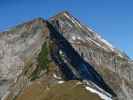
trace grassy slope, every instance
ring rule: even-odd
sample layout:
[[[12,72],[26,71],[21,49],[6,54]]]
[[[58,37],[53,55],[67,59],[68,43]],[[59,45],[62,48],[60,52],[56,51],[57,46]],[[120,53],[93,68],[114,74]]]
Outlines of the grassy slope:
[[[52,86],[49,85],[45,82],[46,83],[42,82],[44,83],[39,82],[35,82],[30,86],[23,91],[22,94],[17,97],[16,100],[102,100],[95,94],[93,94],[86,90],[85,89],[84,87],[80,85],[76,85],[77,81],[69,81],[64,83],[59,85],[59,84]]]

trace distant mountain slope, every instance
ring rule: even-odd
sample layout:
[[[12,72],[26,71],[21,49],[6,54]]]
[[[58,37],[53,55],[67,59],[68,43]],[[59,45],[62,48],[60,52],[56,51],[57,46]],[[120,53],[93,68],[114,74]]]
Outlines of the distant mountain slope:
[[[132,100],[133,96],[133,63],[126,54],[115,48],[95,32],[81,23],[71,15],[67,12],[62,12],[46,21],[42,18],[38,18],[33,20],[17,26],[8,31],[0,33],[0,98],[3,100],[30,100],[49,100],[82,100],[80,99],[87,100],[104,100]]]

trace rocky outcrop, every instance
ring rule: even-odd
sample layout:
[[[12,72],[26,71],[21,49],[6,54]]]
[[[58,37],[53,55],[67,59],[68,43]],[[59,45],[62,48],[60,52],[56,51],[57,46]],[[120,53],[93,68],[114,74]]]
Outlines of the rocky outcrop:
[[[72,45],[79,54],[88,62],[95,67],[95,68],[103,77],[103,78],[115,92],[120,100],[132,100],[133,96],[132,93],[133,95],[133,64],[131,60],[129,57],[112,46],[112,45],[102,38],[95,32],[88,27],[82,24],[76,19],[67,12],[63,12],[65,13],[61,13],[49,19],[49,20],[54,26]]]
[[[19,83],[15,86],[18,90],[21,86],[22,89],[28,81],[27,77],[23,76],[20,76],[23,72],[25,68],[26,70],[25,65],[27,68],[27,63],[35,62],[34,60],[40,51],[42,44],[45,42],[48,35],[45,31],[47,31],[47,28],[43,19],[40,18],[36,19],[27,23],[22,24],[15,27],[8,31],[1,33],[0,34],[0,83],[1,81],[0,88],[0,98],[8,91],[11,84],[16,82]],[[30,71],[34,70],[35,66],[30,68]],[[19,93],[17,92],[19,91],[15,90],[16,93]]]
[[[118,99],[119,100],[132,100],[133,96],[133,63],[129,57],[126,54],[115,48],[112,45],[102,38],[95,32],[81,23],[71,15],[67,12],[62,12],[46,21],[41,18],[38,18],[31,21],[17,26],[8,31],[0,33],[0,97],[3,100],[27,100],[24,98],[32,98],[32,100],[41,100],[45,98],[46,100],[50,100],[49,96],[56,96],[60,94],[52,92],[55,91],[61,92],[59,98],[51,98],[51,100],[55,100],[61,98],[68,100],[68,96],[72,98],[69,100],[80,99],[89,100],[85,98],[95,98],[96,100],[100,100],[101,97],[106,100]],[[81,89],[81,93],[76,96],[69,91],[70,90],[74,91]],[[92,91],[99,95],[95,95],[85,91],[85,88],[92,92]],[[68,87],[69,85],[70,89],[66,89],[66,92],[62,92],[62,88]],[[81,98],[77,97],[81,94]],[[37,95],[42,93],[39,97]],[[31,96],[26,94],[30,93]],[[40,89],[43,88],[44,90]]]

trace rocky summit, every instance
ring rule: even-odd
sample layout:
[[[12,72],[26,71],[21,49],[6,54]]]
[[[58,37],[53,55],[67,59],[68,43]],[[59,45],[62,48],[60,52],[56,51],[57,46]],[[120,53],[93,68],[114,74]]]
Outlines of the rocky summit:
[[[16,26],[7,31],[0,33],[0,99],[3,100],[132,100],[133,96],[133,61],[123,52],[113,46],[94,31],[85,25],[81,23],[69,13],[65,11],[58,14],[46,20],[42,18],[37,18],[33,20]]]

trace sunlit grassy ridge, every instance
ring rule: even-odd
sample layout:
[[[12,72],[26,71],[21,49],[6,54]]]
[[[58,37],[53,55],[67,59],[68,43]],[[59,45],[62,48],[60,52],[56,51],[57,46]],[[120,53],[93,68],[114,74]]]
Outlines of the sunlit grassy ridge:
[[[58,84],[53,86],[48,85],[47,82],[40,83],[36,82],[31,85],[31,86],[25,89],[21,95],[16,98],[16,100],[102,100],[97,95],[90,92],[86,90],[85,89],[82,85],[76,85],[77,81],[69,81],[62,84]]]

